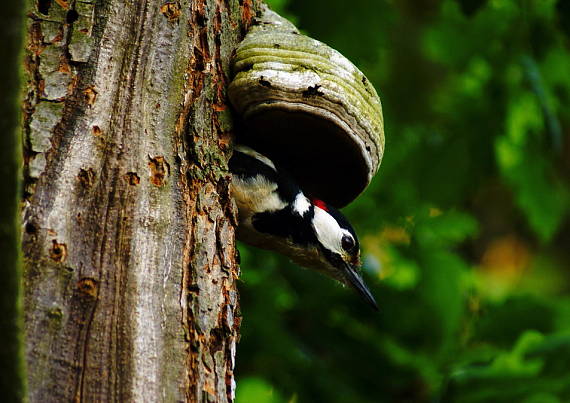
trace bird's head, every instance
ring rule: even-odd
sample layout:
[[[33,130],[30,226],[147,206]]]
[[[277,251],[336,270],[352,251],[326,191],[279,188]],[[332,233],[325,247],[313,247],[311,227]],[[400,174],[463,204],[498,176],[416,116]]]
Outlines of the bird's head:
[[[314,213],[312,219],[312,226],[322,254],[320,270],[353,289],[371,306],[378,310],[377,303],[358,272],[360,265],[360,247],[356,233],[344,215],[333,207],[320,200],[312,199]]]

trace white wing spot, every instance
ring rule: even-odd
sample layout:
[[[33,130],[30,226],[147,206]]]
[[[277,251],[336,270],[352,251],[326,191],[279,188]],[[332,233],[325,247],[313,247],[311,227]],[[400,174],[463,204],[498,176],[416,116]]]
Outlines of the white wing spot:
[[[298,214],[302,216],[310,209],[311,203],[303,193],[298,193],[294,201],[293,206],[293,210]]]

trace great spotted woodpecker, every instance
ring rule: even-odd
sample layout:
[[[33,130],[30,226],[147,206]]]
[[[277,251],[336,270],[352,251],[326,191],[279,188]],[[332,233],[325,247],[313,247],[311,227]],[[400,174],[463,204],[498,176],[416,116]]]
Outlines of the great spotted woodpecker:
[[[248,147],[237,145],[229,162],[229,167],[232,174],[232,194],[238,206],[239,222],[237,233],[238,239],[253,246],[278,252],[288,257],[294,262],[301,266],[314,269],[352,288],[371,306],[378,310],[377,303],[357,271],[360,264],[360,251],[358,239],[354,230],[345,217],[337,210],[323,201],[306,197],[293,178],[268,158]]]

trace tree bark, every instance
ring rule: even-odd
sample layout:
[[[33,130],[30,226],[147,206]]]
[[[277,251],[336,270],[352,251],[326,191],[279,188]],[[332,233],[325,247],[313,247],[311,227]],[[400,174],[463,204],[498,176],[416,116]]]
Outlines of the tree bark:
[[[227,162],[232,134],[231,116],[225,97],[231,53],[245,33],[258,5],[252,0],[144,0],[128,2],[121,0],[36,0],[28,18],[26,70],[27,76],[24,123],[25,141],[24,257],[26,350],[30,401],[193,401],[232,402],[234,393],[233,366],[239,326],[234,233],[237,212],[229,194]]]

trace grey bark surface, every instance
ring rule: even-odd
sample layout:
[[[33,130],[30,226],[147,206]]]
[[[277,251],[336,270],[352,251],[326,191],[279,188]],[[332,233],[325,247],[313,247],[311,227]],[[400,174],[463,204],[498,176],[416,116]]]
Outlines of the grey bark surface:
[[[233,401],[234,387],[233,370],[239,325],[234,234],[236,210],[229,194],[227,164],[233,127],[225,95],[231,53],[244,34],[257,6],[252,0],[116,1],[36,0],[28,17],[26,66],[27,74],[24,122],[25,189],[23,218],[26,354],[28,366],[29,398],[31,402],[80,401],[220,402]]]

